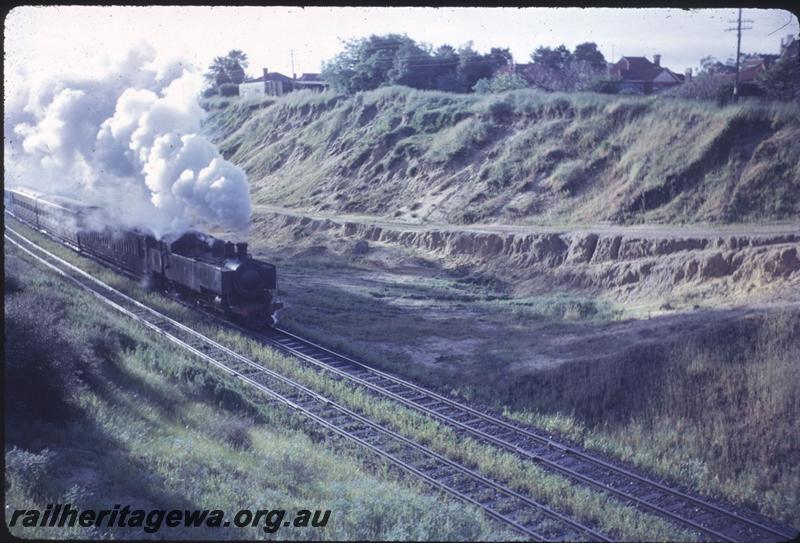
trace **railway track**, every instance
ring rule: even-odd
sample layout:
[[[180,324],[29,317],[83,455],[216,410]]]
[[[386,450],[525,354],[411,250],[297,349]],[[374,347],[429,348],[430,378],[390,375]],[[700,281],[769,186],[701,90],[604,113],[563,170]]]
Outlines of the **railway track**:
[[[533,540],[548,541],[611,541],[605,535],[497,482],[371,420],[328,398],[322,396],[301,384],[273,371],[177,321],[139,302],[48,251],[7,226],[5,239],[41,263],[85,290],[101,301],[228,374],[255,388],[270,399],[291,409],[337,435],[361,446],[438,489],[479,508],[488,516]]]
[[[313,368],[367,389],[370,393],[393,400],[449,426],[457,432],[534,462],[545,469],[562,475],[577,483],[606,493],[627,504],[663,518],[699,534],[702,539],[718,541],[784,541],[798,536],[788,528],[777,526],[753,513],[741,513],[650,479],[576,447],[556,441],[543,432],[474,408],[410,382],[371,367],[279,328],[259,335],[225,321],[221,322],[266,341],[277,349],[302,361]],[[603,535],[584,526],[591,538],[604,539]],[[528,500],[542,506],[527,496],[518,494],[517,499]],[[468,495],[465,500],[480,506],[481,500],[471,501]],[[537,538],[546,539],[549,534],[537,533]],[[346,415],[365,418],[350,410]],[[394,439],[409,440],[396,434]],[[560,513],[549,511],[558,518]]]
[[[375,394],[397,401],[481,442],[488,443],[536,463],[543,468],[567,477],[576,482],[610,494],[625,503],[659,516],[700,534],[706,540],[737,542],[791,540],[799,534],[768,525],[762,519],[746,517],[742,514],[652,480],[574,447],[556,441],[542,432],[479,410],[387,373],[383,372],[279,328],[263,336],[275,347],[321,370],[366,388]]]

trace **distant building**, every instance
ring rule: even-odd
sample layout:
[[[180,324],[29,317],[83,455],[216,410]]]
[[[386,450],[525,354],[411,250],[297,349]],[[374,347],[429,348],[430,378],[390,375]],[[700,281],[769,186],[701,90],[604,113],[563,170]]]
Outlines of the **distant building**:
[[[792,58],[796,60],[800,59],[800,41],[790,34],[786,36],[786,38],[781,40],[780,55],[781,58]]]
[[[269,72],[267,68],[263,68],[263,73],[261,77],[253,79],[248,79],[239,85],[239,96],[244,97],[261,95],[280,96],[296,90],[308,89],[320,91],[324,90],[328,85],[320,78],[319,74],[313,73],[304,73],[298,78],[292,78],[276,72]]]
[[[644,57],[623,56],[619,61],[609,65],[609,76],[620,81],[620,91],[642,94],[647,94],[682,84],[686,80],[686,75],[676,73],[661,65],[661,55],[655,54],[652,62]]]
[[[757,83],[761,74],[773,67],[775,63],[781,59],[790,58],[798,61],[798,40],[791,35],[787,35],[785,39],[781,39],[779,54],[759,54],[751,55],[741,59],[739,79],[740,83]],[[735,67],[729,65],[725,71],[717,71],[712,73],[712,77],[716,80],[733,84],[735,77]]]

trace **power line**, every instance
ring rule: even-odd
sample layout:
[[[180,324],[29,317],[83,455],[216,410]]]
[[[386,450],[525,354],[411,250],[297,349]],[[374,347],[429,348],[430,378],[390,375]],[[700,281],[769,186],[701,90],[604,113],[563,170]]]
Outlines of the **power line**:
[[[770,36],[781,30],[787,26],[792,23],[792,17],[790,16],[789,20],[783,25],[777,29],[773,31],[766,35]]]

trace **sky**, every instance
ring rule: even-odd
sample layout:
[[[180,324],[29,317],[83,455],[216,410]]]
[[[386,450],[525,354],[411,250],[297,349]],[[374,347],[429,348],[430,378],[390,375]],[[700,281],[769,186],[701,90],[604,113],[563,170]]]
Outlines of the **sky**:
[[[595,41],[607,58],[617,60],[621,55],[642,56],[662,55],[662,65],[680,73],[690,67],[697,67],[701,58],[710,54],[723,61],[735,55],[736,32],[725,32],[736,15],[736,9],[689,10],[638,8],[424,8],[402,7],[225,7],[21,6],[9,12],[5,20],[5,92],[22,82],[63,74],[85,74],[107,65],[130,49],[148,43],[161,55],[182,57],[200,67],[206,67],[215,56],[224,55],[229,49],[241,49],[250,57],[249,75],[259,75],[263,67],[291,75],[293,54],[295,73],[318,72],[323,62],[342,50],[342,40],[392,32],[406,34],[412,38],[435,46],[445,43],[456,46],[472,41],[476,50],[487,51],[491,46],[508,47],[517,62],[527,62],[531,51],[541,45],[554,46],[563,43],[571,48],[584,41]],[[777,53],[783,36],[800,33],[798,18],[786,10],[744,9],[744,18],[753,20],[752,29],[743,33],[742,52]]]

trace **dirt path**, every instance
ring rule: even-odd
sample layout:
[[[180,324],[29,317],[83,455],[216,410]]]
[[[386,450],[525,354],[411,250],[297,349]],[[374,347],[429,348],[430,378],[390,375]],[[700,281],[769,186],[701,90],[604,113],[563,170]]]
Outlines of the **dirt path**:
[[[437,230],[446,231],[458,231],[482,233],[564,233],[568,232],[662,238],[709,237],[750,235],[751,236],[766,236],[792,234],[800,234],[800,220],[793,222],[766,224],[694,225],[638,225],[626,226],[601,223],[577,226],[553,226],[490,224],[456,225],[432,222],[416,223],[394,220],[377,216],[349,214],[333,214],[257,204],[252,207],[256,211],[344,223],[374,224],[379,226],[398,230],[417,231]]]

